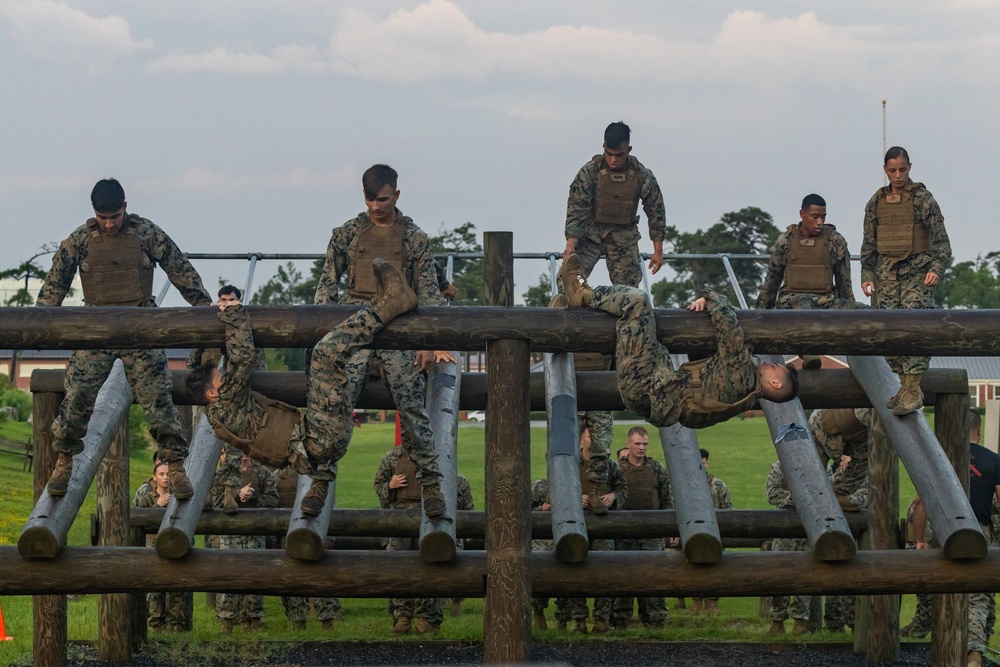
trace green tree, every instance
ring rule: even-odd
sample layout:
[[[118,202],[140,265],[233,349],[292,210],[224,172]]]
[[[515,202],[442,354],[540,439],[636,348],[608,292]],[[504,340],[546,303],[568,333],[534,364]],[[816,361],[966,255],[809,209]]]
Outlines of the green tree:
[[[543,273],[539,277],[538,283],[530,287],[522,296],[527,307],[547,307],[552,297],[550,276]]]
[[[481,258],[457,258],[453,259],[453,275],[452,280],[457,292],[452,303],[466,305],[481,305],[484,292],[483,263]],[[429,237],[432,251],[436,254],[447,253],[483,253],[482,246],[478,243],[474,223],[468,222],[448,231],[442,224],[437,235]],[[435,259],[443,269],[446,265],[446,258]]]
[[[9,269],[0,272],[0,279],[14,278],[18,280],[24,280],[24,287],[20,288],[17,292],[6,300],[4,305],[18,307],[31,307],[35,301],[35,296],[29,290],[29,280],[33,278],[41,280],[45,277],[47,270],[35,260],[41,257],[51,254],[59,248],[57,243],[51,242],[43,245],[40,251],[16,267]],[[72,290],[67,294],[72,296]]]
[[[767,254],[780,232],[774,224],[771,215],[756,207],[746,207],[739,211],[725,213],[718,222],[707,229],[688,233],[669,229],[667,241],[672,245],[674,253],[689,254]],[[708,287],[728,296],[733,302],[737,303],[726,269],[721,259],[684,259],[667,261],[677,274],[676,279],[657,282],[651,288],[656,306],[682,307],[692,300],[702,289]],[[767,269],[766,263],[746,260],[733,260],[732,265],[742,292],[749,302],[755,297]]]
[[[985,257],[980,255],[973,261],[961,262],[948,268],[936,290],[936,299],[950,308],[978,308],[995,309],[1000,308],[1000,252],[989,252]]]

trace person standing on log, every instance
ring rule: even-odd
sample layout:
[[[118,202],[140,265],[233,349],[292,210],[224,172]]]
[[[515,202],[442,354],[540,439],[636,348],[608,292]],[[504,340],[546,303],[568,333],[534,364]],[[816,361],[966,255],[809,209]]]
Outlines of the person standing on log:
[[[376,295],[376,280],[370,268],[375,257],[385,259],[412,287],[421,306],[446,305],[438,284],[428,236],[396,207],[400,193],[397,187],[398,173],[388,165],[377,164],[365,171],[362,180],[366,211],[332,231],[324,267],[319,279],[314,300],[317,304],[335,303],[368,306]],[[440,486],[441,474],[438,467],[429,417],[425,405],[425,377],[421,374],[434,361],[456,361],[453,355],[447,351],[378,350],[353,348],[341,365],[350,392],[343,397],[353,408],[363,390],[373,357],[379,360],[385,381],[397,409],[408,455],[417,467],[416,476],[421,486],[424,513],[429,517],[436,518],[444,515],[445,505]],[[346,293],[340,294],[339,281],[346,273],[347,279]]]
[[[616,357],[619,389],[627,409],[642,416],[658,428],[678,423],[690,428],[704,428],[742,413],[754,406],[759,398],[781,403],[796,398],[798,391],[798,375],[795,369],[785,365],[755,361],[750,347],[744,343],[744,335],[734,310],[724,296],[708,289],[687,308],[695,312],[708,311],[717,336],[717,352],[709,357],[683,364],[678,371],[673,368],[667,348],[658,342],[653,310],[644,293],[638,289],[625,286],[600,286],[592,288],[587,284],[584,269],[575,253],[563,263],[561,273],[569,307],[594,307],[617,316]]]
[[[395,268],[380,258],[373,262],[376,298],[328,332],[313,349],[307,384],[307,408],[302,416],[296,408],[252,391],[250,383],[257,358],[249,314],[240,302],[218,303],[218,316],[226,325],[227,370],[223,372],[210,363],[189,372],[186,382],[191,399],[207,403],[206,416],[218,438],[237,447],[254,459],[274,468],[290,466],[297,472],[312,477],[312,484],[301,504],[302,511],[312,516],[320,514],[325,504],[330,481],[336,479],[338,463],[346,451],[353,428],[352,412],[359,392],[351,364],[356,352],[373,341],[376,334],[395,317],[417,307],[417,296]]]
[[[940,207],[933,196],[922,183],[914,183],[910,177],[911,165],[907,150],[897,146],[889,149],[884,157],[884,170],[889,182],[872,196],[865,208],[863,241],[861,251],[861,287],[864,294],[874,298],[874,307],[881,309],[934,309],[934,289],[951,261],[952,251]],[[921,376],[929,366],[929,356],[902,355],[885,357],[891,368],[900,377],[901,389],[887,404],[898,417],[910,414],[923,407],[923,395],[919,385]]]
[[[86,306],[156,307],[152,291],[154,270],[158,264],[187,302],[194,306],[210,305],[211,300],[198,273],[167,234],[152,222],[137,215],[128,213],[124,190],[118,181],[112,178],[99,181],[92,190],[91,201],[95,216],[79,227],[59,245],[36,301],[36,306],[60,306],[79,270]],[[48,495],[59,497],[66,494],[72,471],[72,457],[83,451],[83,442],[98,392],[110,373],[115,360],[121,358],[127,380],[137,402],[143,407],[151,434],[158,444],[156,458],[167,463],[171,492],[179,500],[190,498],[194,492],[183,465],[188,449],[171,395],[172,381],[163,349],[76,350],[70,358],[65,381],[65,397],[52,424],[53,448],[57,454],[55,468],[47,484]]]
[[[755,305],[757,309],[820,309],[865,307],[854,299],[851,276],[850,255],[846,240],[832,224],[826,224],[827,212],[825,200],[819,194],[809,194],[802,200],[799,223],[791,225],[778,238],[770,250],[769,268]],[[819,355],[801,355],[802,367],[806,369],[819,369],[822,364]]]

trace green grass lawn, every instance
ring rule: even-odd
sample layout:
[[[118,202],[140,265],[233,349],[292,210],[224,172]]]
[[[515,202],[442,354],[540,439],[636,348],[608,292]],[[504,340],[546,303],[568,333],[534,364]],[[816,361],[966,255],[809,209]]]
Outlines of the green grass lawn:
[[[711,452],[710,470],[728,484],[737,509],[768,509],[764,485],[770,465],[777,459],[764,418],[733,420],[699,432],[700,445]],[[768,622],[758,615],[758,598],[729,598],[721,600],[721,614],[716,618],[695,617],[683,610],[671,610],[668,626],[664,631],[632,631],[614,636],[668,639],[753,641],[764,640]],[[333,634],[323,632],[314,617],[305,632],[291,632],[277,597],[265,598],[267,639],[313,640],[330,636],[337,639],[389,639],[390,619],[384,599],[344,599],[345,618],[335,623]],[[368,423],[356,429],[349,450],[341,463],[337,489],[337,506],[345,508],[378,508],[372,480],[381,457],[393,446],[394,425]],[[0,545],[14,545],[32,509],[32,474],[22,472],[23,458],[0,453],[0,476],[5,481],[0,502]],[[30,597],[0,597],[7,634],[15,641],[0,642],[0,664],[30,664],[32,616]],[[484,507],[484,428],[480,425],[459,427],[458,469],[470,480],[477,509]],[[205,602],[205,594],[195,594],[194,634],[188,635],[160,635],[165,642],[160,651],[181,651],[186,642],[217,637],[218,624]],[[440,639],[482,639],[482,599],[468,599],[460,618],[445,617]],[[71,599],[67,608],[70,640],[95,640],[97,595]],[[71,546],[89,545],[89,520],[96,507],[93,488],[67,539]],[[545,477],[545,428],[532,428],[532,480]],[[151,453],[142,451],[131,456],[131,487],[133,491],[151,475]],[[238,627],[224,651],[246,651],[249,658],[260,658],[268,649],[244,635]],[[0,437],[26,439],[31,427],[23,424],[6,424],[0,431]],[[915,492],[908,476],[900,469],[901,507],[904,511]],[[902,619],[907,623],[914,609],[914,596],[904,596]],[[810,641],[843,641],[845,636],[822,633],[810,636]],[[629,425],[616,425],[616,445],[623,446]],[[569,637],[552,629],[535,635],[543,639]],[[662,461],[654,428],[650,454]]]

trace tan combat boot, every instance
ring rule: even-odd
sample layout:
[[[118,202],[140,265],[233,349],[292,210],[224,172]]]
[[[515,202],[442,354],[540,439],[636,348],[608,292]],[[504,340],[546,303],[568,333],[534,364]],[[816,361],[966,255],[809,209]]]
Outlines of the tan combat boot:
[[[416,308],[418,304],[417,296],[411,287],[407,284],[397,269],[389,263],[382,259],[374,259],[373,264],[376,281],[376,296],[372,304],[372,309],[383,325],[387,324],[398,315],[408,312]]]
[[[704,608],[706,612],[709,616],[715,616],[719,614],[718,600],[713,599],[706,599],[704,603]]]
[[[571,633],[572,634],[588,634],[587,621],[583,619],[577,619],[575,622],[575,626]]]
[[[260,632],[263,628],[263,624],[261,618],[253,618],[243,622],[243,628],[244,632],[253,633]]]
[[[592,629],[594,633],[601,634],[607,633],[609,630],[608,624],[602,619],[596,619],[593,621],[593,625]]]
[[[565,260],[561,268],[561,275],[566,296],[570,307],[589,307],[593,293],[592,289],[587,282],[582,265],[578,256],[574,253]]]
[[[902,386],[900,391],[896,397],[896,403],[893,409],[893,414],[897,416],[904,416],[915,412],[923,407],[923,396],[920,386],[920,374],[908,374],[901,376]]]
[[[183,461],[177,460],[168,463],[168,479],[169,487],[173,496],[179,500],[183,500],[191,498],[194,494],[194,490],[184,468]]]
[[[795,619],[793,623],[792,634],[799,635],[807,633],[806,623],[803,619]]]
[[[328,619],[329,620],[323,620],[321,625],[323,630],[326,631],[331,631],[333,628],[333,621]]]
[[[691,611],[690,610],[691,615],[695,616],[699,615],[702,611],[703,605],[703,598],[692,598]]]
[[[545,617],[544,612],[536,609],[533,613],[533,626],[535,629],[544,630],[548,629],[547,621]]]
[[[228,487],[224,487],[223,500],[223,512],[227,514],[234,514],[238,512],[239,508],[237,499],[238,487],[226,486]]]
[[[565,294],[559,293],[552,297],[549,303],[549,308],[568,308],[569,306],[568,300]]]
[[[768,631],[768,634],[773,635],[779,635],[784,634],[785,631],[783,621],[772,621],[771,625]]]
[[[444,497],[441,491],[439,482],[432,485],[424,485],[421,490],[422,494],[423,508],[424,512],[428,518],[437,518],[445,515],[446,506]]]
[[[391,634],[397,635],[408,634],[411,630],[411,620],[407,617],[397,617],[391,630]]]
[[[313,480],[310,489],[304,497],[301,504],[301,509],[304,514],[311,516],[318,516],[323,510],[325,506],[329,488],[329,482],[326,480]]]
[[[61,497],[66,494],[73,467],[73,456],[67,452],[59,451],[57,456],[55,467],[47,483],[46,490],[50,496]]]
[[[222,619],[220,622],[220,634],[232,634],[233,630],[233,621],[230,619]]]
[[[819,355],[801,355],[802,365],[803,369],[811,370],[820,369],[822,366],[822,361]]]
[[[968,652],[967,656],[968,660],[968,667],[982,667],[982,652],[974,650]]]
[[[439,627],[430,623],[426,618],[420,618],[415,621],[415,629],[418,634],[437,634]]]

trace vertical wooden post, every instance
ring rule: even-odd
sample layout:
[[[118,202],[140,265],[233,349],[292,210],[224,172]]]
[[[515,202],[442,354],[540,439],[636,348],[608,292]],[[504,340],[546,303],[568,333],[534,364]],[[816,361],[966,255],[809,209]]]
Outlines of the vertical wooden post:
[[[941,594],[932,596],[931,655],[931,666],[938,667],[966,664],[968,625],[968,594]],[[937,394],[935,404],[935,435],[952,463],[960,482],[967,493],[969,489],[969,441],[968,416],[969,404],[967,394]]]
[[[869,536],[872,550],[898,549],[899,483],[899,464],[896,450],[889,442],[880,416],[873,410],[869,441],[870,456],[869,469],[870,492],[869,503]],[[868,664],[896,661],[900,660],[899,627],[899,595],[894,595],[870,596],[866,659]],[[898,443],[901,448],[907,443]]]
[[[33,663],[39,667],[61,667],[66,664],[68,635],[67,620],[67,600],[65,595],[33,596]],[[53,436],[51,430],[51,425],[57,413],[63,397],[61,393],[33,393],[34,481],[34,496],[37,503],[55,466],[55,454],[52,449]]]
[[[484,607],[484,663],[489,664],[523,663],[530,661],[530,613],[531,591],[530,551],[531,531],[530,508],[530,405],[529,362],[530,340],[498,340],[487,344],[487,372],[488,392],[486,417],[486,531],[487,571]],[[484,236],[484,271],[486,304],[500,306],[513,306],[513,235],[509,232],[487,232]]]
[[[129,602],[131,633],[134,649],[147,641],[148,606],[146,593],[131,593]],[[146,547],[145,533],[142,529],[130,528],[129,533],[130,546],[137,547]]]
[[[871,608],[871,596],[860,595],[856,597],[854,637],[853,651],[856,653],[861,653],[866,651],[868,640],[869,623]],[[865,530],[858,539],[859,550],[871,550],[871,541],[869,535],[869,531]],[[869,484],[871,484],[871,472],[869,468]]]
[[[97,498],[98,546],[127,546],[129,542],[129,478],[129,459],[130,439],[128,419],[124,419],[110,447],[99,468],[97,478]],[[130,594],[101,594],[98,601],[98,660],[128,663],[133,649],[131,598]]]

